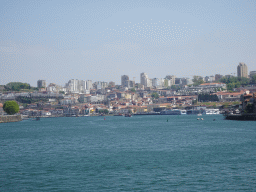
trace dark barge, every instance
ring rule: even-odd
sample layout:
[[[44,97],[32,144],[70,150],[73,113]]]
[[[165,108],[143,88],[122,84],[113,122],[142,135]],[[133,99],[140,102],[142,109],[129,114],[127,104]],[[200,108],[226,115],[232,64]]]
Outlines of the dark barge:
[[[254,113],[249,113],[247,114],[230,114],[224,115],[226,120],[233,120],[248,121],[256,121],[256,114]]]

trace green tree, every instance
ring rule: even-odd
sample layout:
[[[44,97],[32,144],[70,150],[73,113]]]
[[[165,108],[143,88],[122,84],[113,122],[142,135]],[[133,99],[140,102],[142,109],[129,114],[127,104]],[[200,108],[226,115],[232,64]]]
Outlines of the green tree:
[[[106,109],[100,109],[99,108],[98,113],[103,114],[108,114],[110,112]]]
[[[232,77],[226,78],[228,77],[222,77],[220,80],[220,82],[228,84],[227,85],[227,90],[230,90],[228,91],[235,89],[233,88],[238,88],[242,86],[240,85],[247,85],[251,82],[250,81],[248,78],[242,77]]]
[[[176,88],[177,90],[176,85],[171,85],[171,89],[176,90]]]
[[[255,84],[256,84],[256,75],[253,75],[251,78],[251,79],[250,83]]]
[[[192,101],[192,105],[196,105],[197,103],[197,99],[193,100]]]
[[[135,88],[131,88],[132,93],[133,92],[136,92]]]
[[[227,109],[229,107],[229,103],[224,103],[223,106],[224,109]]]
[[[20,91],[22,89],[29,89],[31,88],[29,84],[25,83],[17,82],[11,82],[5,85],[5,89],[9,91]]]
[[[151,95],[152,98],[154,99],[158,99],[159,98],[159,94],[157,92],[153,92]]]
[[[247,85],[250,83],[250,79],[248,78],[242,77],[238,77],[238,82],[239,80],[240,84]]]
[[[173,85],[172,84],[171,89],[177,91],[181,89],[181,86],[179,85]]]
[[[197,86],[204,83],[203,79],[201,78],[199,77],[201,76],[193,76],[193,80],[192,78],[193,84],[195,86]]]
[[[228,91],[229,90],[233,90],[236,86],[236,84],[234,83],[228,83],[227,86]]]
[[[244,111],[246,112],[244,113],[253,113],[253,104],[247,104]]]
[[[7,114],[12,115],[19,112],[19,106],[16,101],[6,101],[3,106],[3,109]]]

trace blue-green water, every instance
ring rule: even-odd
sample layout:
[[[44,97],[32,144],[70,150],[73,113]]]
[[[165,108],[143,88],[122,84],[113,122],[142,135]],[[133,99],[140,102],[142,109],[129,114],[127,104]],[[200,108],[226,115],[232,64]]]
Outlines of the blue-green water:
[[[130,118],[122,117],[105,117],[55,118],[42,119],[39,121],[25,121],[14,123],[0,124],[0,191],[255,191],[256,187],[256,122],[250,121],[224,121],[222,115],[217,116],[202,116],[205,121],[198,121],[196,116],[134,116]]]

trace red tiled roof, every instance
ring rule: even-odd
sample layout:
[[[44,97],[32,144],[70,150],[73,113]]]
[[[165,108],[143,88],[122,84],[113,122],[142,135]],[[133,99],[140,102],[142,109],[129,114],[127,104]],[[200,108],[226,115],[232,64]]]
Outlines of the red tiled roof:
[[[204,83],[199,85],[211,85],[222,84],[226,84],[224,83]]]
[[[245,93],[243,92],[245,91],[241,91],[239,92],[231,92],[233,93],[229,92],[219,92],[213,94],[220,95],[230,95],[237,96]]]

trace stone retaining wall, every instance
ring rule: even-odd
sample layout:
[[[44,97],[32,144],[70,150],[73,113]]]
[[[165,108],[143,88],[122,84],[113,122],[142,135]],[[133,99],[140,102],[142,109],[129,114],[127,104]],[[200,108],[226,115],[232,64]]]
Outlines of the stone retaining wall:
[[[4,123],[15,122],[22,121],[21,115],[3,115],[5,116],[0,116],[0,123]]]

